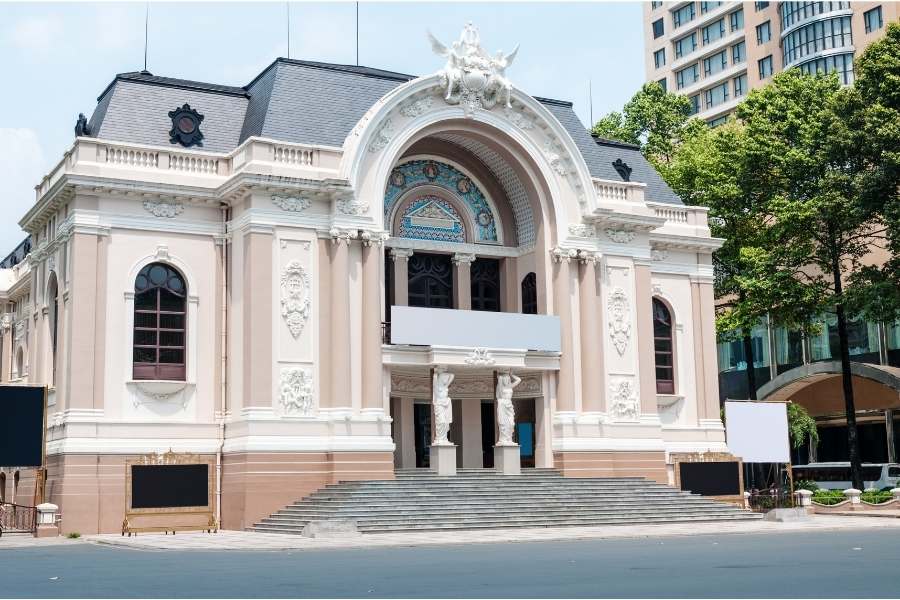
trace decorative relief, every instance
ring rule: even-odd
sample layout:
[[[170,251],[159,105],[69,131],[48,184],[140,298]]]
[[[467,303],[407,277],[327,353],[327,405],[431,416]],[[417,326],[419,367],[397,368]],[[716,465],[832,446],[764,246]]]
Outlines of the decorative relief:
[[[629,243],[634,240],[636,234],[632,231],[608,229],[604,232],[613,242],[621,244]]]
[[[386,147],[390,141],[394,133],[393,124],[390,118],[387,118],[375,134],[368,147],[369,152],[375,153]]]
[[[290,212],[300,212],[305,210],[310,207],[311,202],[308,198],[292,196],[286,197],[275,195],[273,195],[271,199],[272,203],[281,208],[282,210]]]
[[[492,56],[481,46],[478,30],[471,23],[467,23],[458,40],[447,47],[429,33],[429,39],[434,53],[447,59],[447,63],[439,73],[442,79],[441,85],[445,92],[444,100],[451,105],[461,104],[467,116],[479,108],[492,109],[501,99],[507,108],[511,108],[511,97],[512,85],[504,73],[514,60],[518,50],[518,46],[510,54],[504,55],[502,51]]]
[[[282,367],[280,374],[280,401],[286,412],[304,416],[313,414],[313,377],[309,371],[300,367]]]
[[[428,111],[432,107],[433,101],[433,96],[423,96],[423,97],[409,101],[401,106],[399,110],[402,115],[407,117],[414,118],[420,116]]]
[[[476,259],[476,255],[473,253],[454,253],[451,258],[452,263],[456,265],[465,264],[470,264],[474,263]]]
[[[282,315],[290,332],[295,339],[299,337],[310,315],[310,276],[298,261],[292,261],[284,267],[281,279],[281,299]]]
[[[651,257],[653,261],[667,261],[669,254],[667,250],[651,250]]]
[[[11,315],[7,314],[3,314],[0,318],[0,330],[5,331],[9,331],[12,324],[12,320]]]
[[[592,266],[597,264],[601,259],[600,253],[583,250],[578,250],[578,258],[581,263]]]
[[[588,237],[588,238],[596,236],[596,230],[594,226],[587,224],[571,224],[568,228],[569,233],[575,236],[580,237]]]
[[[14,340],[18,342],[18,341],[22,340],[25,336],[27,324],[27,319],[24,318],[15,324],[14,331]]]
[[[543,152],[552,169],[561,176],[567,176],[568,171],[565,165],[564,156],[563,152],[556,143],[551,140],[547,140]]]
[[[490,375],[483,375],[473,376],[462,373],[454,379],[450,391],[451,395],[455,398],[489,398],[495,394],[495,383]],[[431,379],[424,372],[421,376],[391,374],[391,394],[407,397],[427,398],[431,397]],[[514,389],[514,398],[531,398],[539,396],[543,393],[541,374],[536,373],[522,373],[522,383]]]
[[[389,176],[384,198],[384,214],[386,222],[390,219],[395,206],[400,199],[419,186],[436,186],[453,195],[465,208],[474,226],[473,238],[476,243],[486,242],[495,243],[499,241],[497,222],[491,206],[481,189],[466,175],[451,165],[433,160],[413,160],[396,166]],[[427,236],[417,236],[416,239],[437,239],[442,242],[442,237],[434,238]],[[433,198],[433,194],[426,196]]]
[[[366,214],[369,209],[369,203],[365,201],[354,199],[356,198],[345,198],[337,201],[337,211],[343,214],[356,216]]]
[[[411,202],[406,208],[400,220],[399,237],[413,239],[433,240],[462,243],[466,241],[465,228],[461,218],[451,203],[437,196],[431,195],[425,195]]]
[[[523,130],[530,130],[534,128],[535,122],[527,117],[523,114],[511,108],[504,108],[504,114],[508,121],[517,127]]]
[[[179,203],[171,203],[169,202],[145,200],[143,203],[143,208],[156,217],[167,218],[173,218],[184,211],[183,205]]]
[[[613,344],[620,356],[624,355],[631,336],[631,327],[630,308],[628,298],[624,290],[620,287],[616,287],[611,292],[608,299],[609,333]]]
[[[631,381],[622,379],[616,383],[610,384],[610,396],[611,400],[610,409],[610,416],[617,421],[637,421],[639,417],[639,410],[638,401]]]
[[[464,362],[469,365],[476,366],[490,366],[495,364],[495,360],[488,350],[485,348],[475,348],[471,354],[465,358]]]
[[[184,409],[186,408],[189,398],[186,392],[187,386],[184,382],[148,382],[136,382],[135,387],[139,394],[132,394],[132,403],[135,408],[150,401],[155,403],[172,404],[177,405]]]

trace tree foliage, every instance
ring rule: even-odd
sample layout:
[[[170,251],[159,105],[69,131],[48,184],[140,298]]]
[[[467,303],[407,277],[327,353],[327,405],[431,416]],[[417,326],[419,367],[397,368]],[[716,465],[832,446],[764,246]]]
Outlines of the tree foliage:
[[[604,116],[593,126],[592,133],[597,136],[639,145],[643,153],[654,166],[660,168],[671,161],[673,151],[682,141],[698,131],[705,128],[705,124],[699,119],[691,118],[691,102],[682,96],[666,92],[657,82],[648,82],[624,106],[622,112],[612,112]]]
[[[815,420],[809,414],[805,408],[798,404],[791,402],[787,404],[787,411],[789,434],[791,446],[796,449],[802,447],[805,443],[810,442],[814,444],[819,441],[819,437]]]

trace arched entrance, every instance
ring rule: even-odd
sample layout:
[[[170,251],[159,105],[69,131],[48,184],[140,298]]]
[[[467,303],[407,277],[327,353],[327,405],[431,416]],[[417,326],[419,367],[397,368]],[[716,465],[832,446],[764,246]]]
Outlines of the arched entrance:
[[[767,401],[791,401],[803,406],[818,423],[820,439],[818,446],[801,449],[794,459],[801,462],[848,461],[846,423],[843,394],[841,384],[841,363],[837,361],[826,361],[802,365],[783,373],[759,389],[758,398]],[[853,362],[851,368],[862,462],[897,462],[899,445],[896,433],[900,425],[900,368]]]

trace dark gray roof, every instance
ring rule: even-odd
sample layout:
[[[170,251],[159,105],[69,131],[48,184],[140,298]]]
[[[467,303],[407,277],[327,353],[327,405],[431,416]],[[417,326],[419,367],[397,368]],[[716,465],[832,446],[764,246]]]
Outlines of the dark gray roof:
[[[15,249],[6,256],[0,263],[0,268],[7,269],[12,267],[22,262],[31,250],[31,237],[29,236],[18,244]]]
[[[169,145],[170,120],[167,113],[187,102],[203,116],[204,150],[228,152],[253,135],[289,142],[340,147],[360,119],[379,99],[398,86],[413,79],[411,75],[365,67],[278,58],[244,88],[155,76],[147,72],[118,74],[98,99],[98,105],[90,121],[92,135],[108,139],[153,145]],[[649,200],[678,204],[682,203],[635,146],[593,138],[577,117],[570,102],[537,98],[560,122],[572,137],[585,160],[592,176],[605,179],[621,180],[612,163],[619,158],[632,168],[631,181],[647,183],[647,195]]]

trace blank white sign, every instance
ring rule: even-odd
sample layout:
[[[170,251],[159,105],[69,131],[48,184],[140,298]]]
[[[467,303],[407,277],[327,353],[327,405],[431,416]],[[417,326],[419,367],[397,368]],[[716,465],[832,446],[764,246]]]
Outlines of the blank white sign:
[[[789,463],[790,457],[787,412],[787,404],[778,402],[725,401],[726,441],[731,453],[747,463]]]

